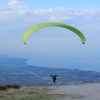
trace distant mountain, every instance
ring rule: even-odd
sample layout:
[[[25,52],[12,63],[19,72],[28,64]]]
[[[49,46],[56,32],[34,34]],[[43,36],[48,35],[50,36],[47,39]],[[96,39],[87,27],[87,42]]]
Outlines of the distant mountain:
[[[51,73],[55,73],[59,74],[59,77],[57,79],[57,84],[72,84],[81,83],[94,82],[98,82],[100,79],[100,74],[99,72],[89,71],[85,71],[77,69],[60,68],[54,68],[40,67],[29,65],[28,66],[27,61],[28,59],[15,58],[11,57],[0,57],[0,84],[18,84],[26,86],[41,85],[53,85],[52,79],[51,79],[50,75]]]

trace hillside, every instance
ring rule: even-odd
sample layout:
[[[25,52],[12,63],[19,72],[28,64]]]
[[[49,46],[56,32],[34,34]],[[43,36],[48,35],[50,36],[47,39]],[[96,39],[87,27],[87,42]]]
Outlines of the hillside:
[[[99,72],[89,71],[85,71],[77,69],[58,68],[54,68],[40,67],[29,65],[28,66],[27,61],[28,59],[15,58],[11,57],[0,57],[0,84],[19,84],[23,86],[31,86],[38,85],[36,86],[42,85],[40,86],[45,85],[53,85],[52,78],[51,80],[50,74],[53,73],[58,73],[59,75],[59,77],[57,79],[57,84],[68,84],[85,83],[94,82],[98,82],[100,78],[100,74]]]

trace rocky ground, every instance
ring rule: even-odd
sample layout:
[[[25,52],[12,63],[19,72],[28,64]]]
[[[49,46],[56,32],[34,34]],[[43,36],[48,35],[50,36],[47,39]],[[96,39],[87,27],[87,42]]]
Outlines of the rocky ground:
[[[70,85],[66,85],[58,86],[50,87],[54,90],[49,91],[49,93],[54,94],[61,94],[70,95],[69,98],[64,99],[67,100],[100,100],[100,83],[88,83],[86,84],[82,84]],[[63,98],[62,100],[64,100]]]

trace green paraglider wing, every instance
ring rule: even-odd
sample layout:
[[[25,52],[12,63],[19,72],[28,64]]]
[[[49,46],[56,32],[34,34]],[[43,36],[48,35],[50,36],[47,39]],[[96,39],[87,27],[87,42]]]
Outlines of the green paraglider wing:
[[[26,44],[26,41],[29,36],[36,31],[41,29],[42,28],[48,27],[51,26],[55,26],[65,28],[70,30],[77,34],[80,38],[82,42],[82,44],[85,44],[86,40],[84,36],[79,30],[72,26],[66,24],[55,22],[47,22],[39,24],[38,24],[34,26],[27,30],[23,36],[22,41],[23,39],[24,44]]]

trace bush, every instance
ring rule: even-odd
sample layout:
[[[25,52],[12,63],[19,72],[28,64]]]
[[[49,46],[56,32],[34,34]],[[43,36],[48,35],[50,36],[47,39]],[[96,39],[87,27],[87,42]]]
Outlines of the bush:
[[[14,87],[12,88],[18,89],[22,86],[15,84],[11,86]]]
[[[4,85],[0,85],[0,90],[4,90],[3,91],[8,89],[11,88],[17,89],[21,88],[21,86],[17,84],[12,85],[8,84]]]
[[[4,90],[2,91],[7,90],[7,87],[3,85],[0,85],[0,90]]]
[[[12,88],[13,87],[9,84],[6,84],[7,89],[8,88]]]

